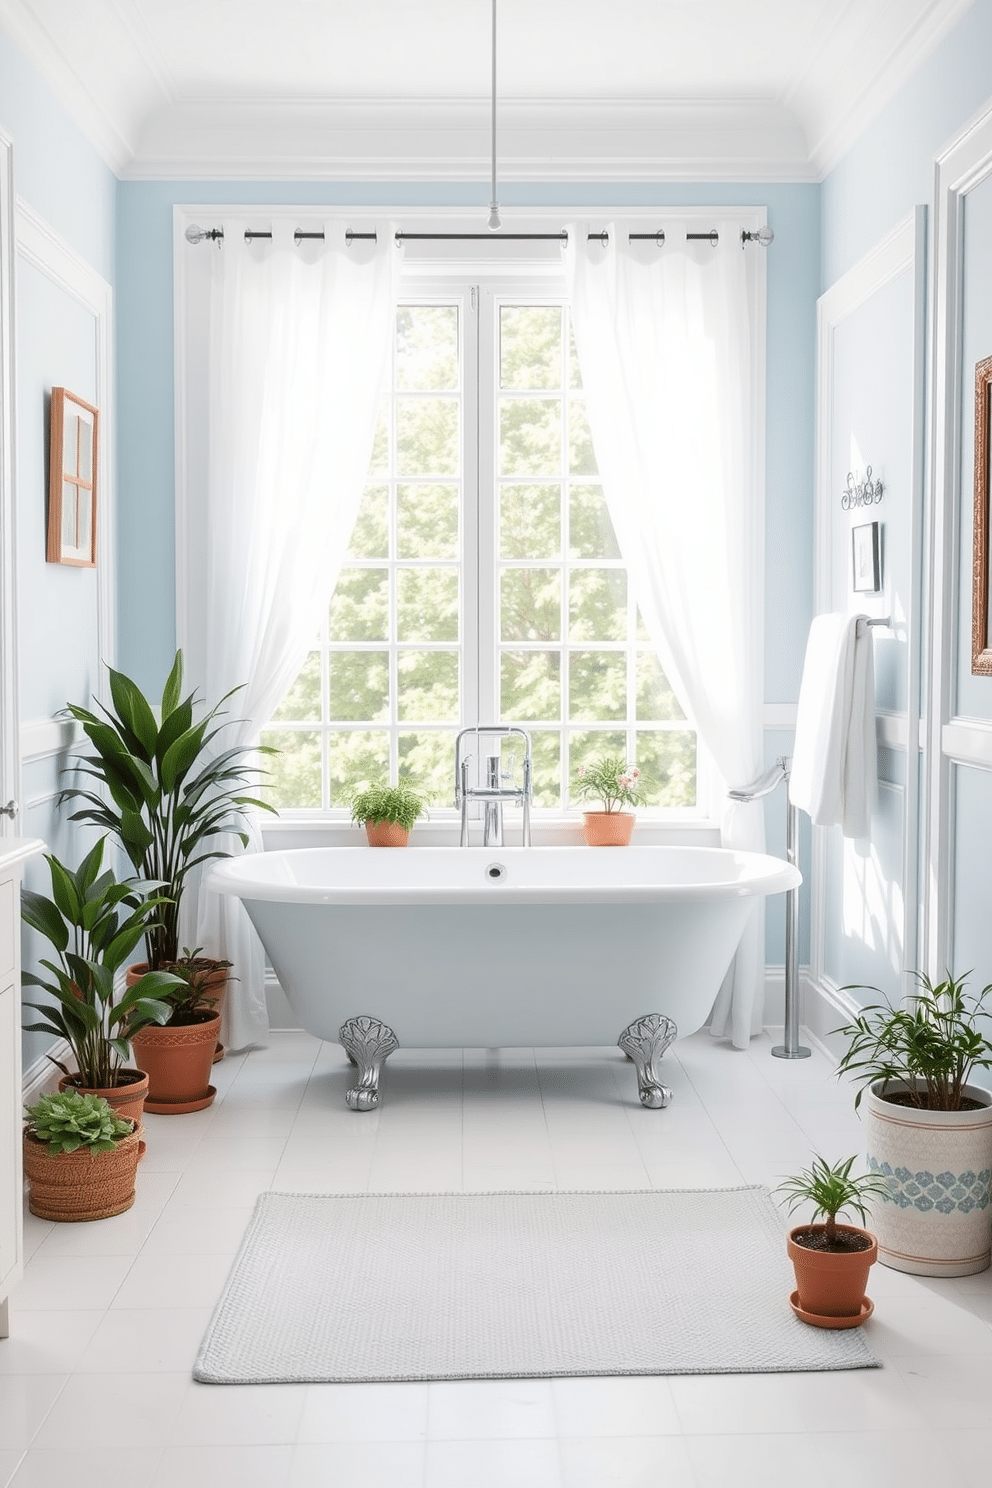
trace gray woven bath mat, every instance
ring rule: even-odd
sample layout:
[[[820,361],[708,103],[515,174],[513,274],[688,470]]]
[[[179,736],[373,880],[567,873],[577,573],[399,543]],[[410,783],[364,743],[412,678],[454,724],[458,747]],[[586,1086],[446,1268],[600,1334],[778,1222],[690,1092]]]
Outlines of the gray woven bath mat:
[[[784,1223],[765,1187],[690,1191],[299,1195],[262,1193],[195,1362],[194,1378],[207,1383],[333,1382],[829,1370],[876,1366],[861,1329],[825,1332],[795,1318],[787,1300],[795,1282],[785,1251]]]

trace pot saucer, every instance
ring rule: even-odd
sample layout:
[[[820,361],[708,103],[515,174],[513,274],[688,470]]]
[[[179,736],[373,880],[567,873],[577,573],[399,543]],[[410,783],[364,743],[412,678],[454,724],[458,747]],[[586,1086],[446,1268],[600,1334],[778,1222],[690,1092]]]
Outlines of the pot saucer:
[[[171,1101],[167,1100],[150,1101],[146,1099],[145,1110],[154,1114],[183,1114],[190,1113],[206,1108],[214,1101],[216,1094],[216,1088],[211,1085],[203,1096],[196,1099]]]
[[[853,1316],[826,1316],[809,1313],[801,1309],[798,1304],[798,1291],[793,1291],[789,1299],[793,1311],[798,1318],[806,1324],[827,1329],[848,1329],[860,1326],[873,1314],[874,1302],[867,1296],[862,1300],[860,1312]]]

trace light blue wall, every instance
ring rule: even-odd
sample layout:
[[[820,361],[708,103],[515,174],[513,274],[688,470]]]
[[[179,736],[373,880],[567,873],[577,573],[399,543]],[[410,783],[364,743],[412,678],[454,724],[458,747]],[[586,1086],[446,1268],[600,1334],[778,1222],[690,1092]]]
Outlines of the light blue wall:
[[[113,282],[116,179],[68,115],[62,105],[6,35],[0,29],[0,126],[13,141],[15,191],[48,221],[51,227],[107,280]]]
[[[992,0],[975,0],[960,22],[822,184],[822,269],[824,289],[834,283],[916,205],[933,203],[936,160],[992,98]],[[992,353],[992,299],[988,266],[992,258],[992,188],[983,184],[966,200],[963,262],[964,324],[962,365],[958,370],[962,388],[961,545],[958,557],[959,612],[955,622],[961,659],[957,676],[956,711],[975,718],[992,719],[992,680],[970,676],[971,567],[972,389],[974,360]],[[992,943],[986,899],[988,842],[992,829],[992,773],[961,766],[955,770],[951,861],[939,867],[954,883],[950,969],[960,973],[974,968],[976,981],[992,980]],[[828,918],[828,961],[859,977],[886,957],[878,955],[893,944],[880,925],[867,926],[862,936],[842,937],[843,868],[838,860],[830,864],[825,887],[833,912]],[[869,370],[878,363],[878,331],[866,323],[858,327],[850,355]],[[895,854],[894,820],[879,817],[876,858]],[[883,511],[887,533],[904,543],[906,535],[887,499]],[[881,897],[890,889],[893,902],[900,887],[896,866],[888,866],[881,887]],[[900,327],[887,334],[886,345],[909,341],[909,304]],[[882,671],[880,693],[887,706],[899,707],[899,698]],[[898,969],[892,967],[881,984],[890,995],[898,992]],[[929,315],[933,315],[932,224],[931,216]],[[919,965],[918,948],[906,947],[906,964]],[[927,422],[925,432],[928,445],[934,433]]]
[[[16,460],[15,515],[17,533],[20,705],[22,725],[47,720],[69,700],[87,701],[99,670],[96,571],[46,564],[49,403],[52,386],[66,386],[88,401],[96,401],[96,338],[94,316],[60,285],[19,255],[16,264],[15,324]],[[114,277],[116,179],[7,36],[0,32],[0,127],[12,141],[14,192],[81,258],[110,283]],[[23,768],[21,832],[44,840],[48,849],[74,864],[88,845],[55,807],[63,758],[54,755],[29,761]],[[25,1068],[42,1055],[50,1042],[46,1035],[26,1034],[22,1040]],[[26,866],[25,881],[34,888],[49,888],[46,865],[35,859]],[[26,969],[46,950],[42,942],[25,934],[23,956]]]
[[[48,437],[52,386],[64,386],[92,404],[97,402],[94,359],[95,317],[34,265],[22,260],[17,267],[17,350],[18,622],[20,645],[20,710],[23,724],[52,718],[69,701],[87,700],[97,680],[98,634],[97,571],[46,562],[46,494],[48,486]]]
[[[910,638],[914,628],[914,541],[919,527],[919,494],[914,467],[916,318],[919,312],[917,282],[912,266],[905,267],[856,307],[834,301],[825,317],[832,353],[828,383],[823,389],[826,434],[826,476],[818,531],[827,535],[823,561],[825,609],[848,614],[862,611],[892,619],[892,626],[873,634],[876,707],[902,716],[908,707]],[[824,974],[835,985],[897,986],[904,967],[915,962],[915,946],[906,947],[904,873],[907,770],[905,752],[883,748],[879,754],[879,792],[868,841],[851,842],[835,826],[824,831]],[[873,521],[881,524],[882,592],[878,597],[853,592],[852,529]],[[872,461],[874,475],[884,481],[880,504],[845,512],[840,503],[849,470],[861,474]]]
[[[992,0],[972,0],[972,5],[958,24],[825,180],[822,187],[823,217],[822,288],[834,283],[914,206],[932,201],[934,159],[988,99],[992,89]]]

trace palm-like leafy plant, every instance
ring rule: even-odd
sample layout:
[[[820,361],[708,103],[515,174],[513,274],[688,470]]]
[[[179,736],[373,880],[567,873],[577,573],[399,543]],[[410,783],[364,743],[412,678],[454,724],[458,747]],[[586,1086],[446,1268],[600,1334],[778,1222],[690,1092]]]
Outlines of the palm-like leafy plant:
[[[110,1088],[117,1083],[117,1073],[130,1054],[129,1039],[140,1028],[167,1020],[171,1011],[168,994],[183,984],[174,974],[151,970],[118,996],[115,984],[117,975],[168,900],[153,891],[160,886],[136,880],[119,883],[111,870],[102,871],[104,839],[99,840],[75,872],[48,855],[53,897],[22,888],[22,919],[51,943],[59,960],[41,960],[48,977],[26,972],[23,981],[46,992],[53,1001],[47,1004],[25,1003],[45,1020],[24,1026],[30,1031],[52,1034],[67,1041],[77,1065],[76,1073],[54,1059],[60,1069],[92,1089]]]
[[[159,720],[137,685],[125,675],[110,668],[110,688],[113,710],[102,708],[103,716],[71,704],[66,711],[81,724],[93,751],[78,757],[81,772],[96,779],[103,792],[71,786],[62,792],[61,800],[81,799],[87,804],[70,818],[103,827],[119,840],[137,875],[163,885],[169,902],[146,932],[147,962],[152,970],[179,958],[178,918],[182,896],[192,869],[209,860],[230,855],[208,841],[220,832],[234,832],[245,846],[249,839],[242,826],[250,809],[273,811],[272,805],[244,792],[257,784],[260,771],[249,759],[254,751],[241,745],[221,749],[214,742],[223,727],[224,705],[240,688],[235,688],[194,722],[195,693],[183,699],[183,653],[178,650],[162,695]]]
[[[810,1167],[785,1179],[776,1189],[790,1200],[789,1213],[808,1201],[813,1205],[812,1222],[824,1217],[824,1236],[828,1249],[837,1244],[837,1216],[849,1210],[858,1214],[864,1224],[868,1221],[867,1199],[872,1196],[888,1198],[889,1191],[883,1178],[872,1173],[853,1177],[851,1172],[855,1159],[854,1155],[831,1166],[820,1156],[815,1157]]]
[[[906,1103],[921,1109],[947,1111],[961,1110],[965,1088],[974,1070],[992,1068],[992,1045],[977,1025],[992,989],[992,983],[973,995],[965,992],[966,977],[950,977],[936,985],[924,974],[916,973],[918,988],[911,1007],[894,1007],[888,1003],[868,1005],[847,1025],[835,1031],[851,1040],[838,1064],[837,1075],[852,1074],[859,1087],[854,1101],[857,1108],[865,1089],[877,1082],[896,1082]]]

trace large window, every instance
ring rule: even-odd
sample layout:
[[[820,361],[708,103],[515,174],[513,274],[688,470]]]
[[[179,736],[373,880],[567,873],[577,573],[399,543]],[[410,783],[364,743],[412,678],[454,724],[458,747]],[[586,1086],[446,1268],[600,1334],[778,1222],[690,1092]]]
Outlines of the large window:
[[[478,722],[520,723],[533,735],[535,807],[561,811],[574,803],[569,785],[583,760],[608,751],[638,762],[650,806],[667,811],[695,808],[697,795],[697,740],[658,664],[637,614],[599,481],[566,303],[553,295],[467,286],[421,294],[398,307],[389,394],[384,398],[369,478],[344,567],[306,664],[266,731],[266,740],[279,746],[268,789],[279,808],[316,812],[344,805],[350,788],[372,778],[407,778],[423,787],[436,807],[452,806],[454,740],[459,727]]]

